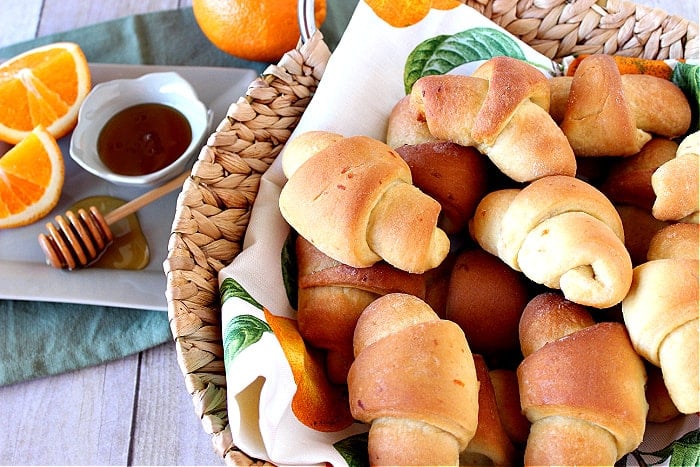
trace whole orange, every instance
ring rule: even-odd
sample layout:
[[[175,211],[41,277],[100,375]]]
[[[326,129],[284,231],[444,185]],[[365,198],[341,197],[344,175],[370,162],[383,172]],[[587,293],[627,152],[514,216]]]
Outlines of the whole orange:
[[[206,37],[217,47],[227,53],[247,60],[267,62],[276,62],[288,51],[295,48],[301,35],[298,21],[296,0],[193,0],[192,4],[195,20]],[[326,0],[315,0],[315,20],[318,28],[326,18]]]

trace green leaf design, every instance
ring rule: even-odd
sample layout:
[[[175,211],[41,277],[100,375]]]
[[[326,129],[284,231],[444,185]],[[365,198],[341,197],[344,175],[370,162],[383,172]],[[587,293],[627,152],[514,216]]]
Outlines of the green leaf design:
[[[653,452],[645,452],[639,451],[640,454],[659,458],[659,461],[651,465],[657,465],[662,463],[670,457],[669,464],[672,467],[679,467],[700,466],[700,428],[687,433],[664,448]]]
[[[368,433],[364,432],[341,440],[334,444],[335,449],[340,453],[347,463],[349,467],[367,467],[370,465],[367,447],[368,439]]]
[[[222,306],[228,299],[235,297],[239,298],[249,303],[262,311],[263,306],[258,302],[236,281],[232,278],[225,278],[220,286],[220,298]]]
[[[292,230],[286,240],[281,253],[281,260],[282,276],[286,293],[290,304],[295,309],[297,308],[298,292],[298,272],[296,256],[296,247],[295,249],[297,235]]]
[[[700,128],[699,121],[699,117],[698,113],[700,109],[700,65],[695,65],[679,62],[675,66],[670,80],[679,87],[684,93],[690,104],[692,115],[692,120],[689,133],[696,131]]]
[[[439,35],[422,42],[408,55],[404,70],[404,83],[406,94],[410,93],[413,85],[421,76],[444,74],[460,65],[479,60],[485,60],[497,56],[507,56],[523,60],[526,58],[521,48],[517,42],[505,33],[493,28],[482,27],[470,29],[451,35]]]
[[[245,314],[236,316],[227,323],[224,333],[223,343],[227,362],[231,361],[242,351],[260,340],[264,332],[273,332],[268,324],[262,320],[250,314]]]

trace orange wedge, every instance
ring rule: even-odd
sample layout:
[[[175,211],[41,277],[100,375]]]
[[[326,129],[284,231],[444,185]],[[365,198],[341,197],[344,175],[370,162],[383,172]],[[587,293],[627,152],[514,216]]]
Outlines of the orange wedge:
[[[37,127],[24,139],[0,157],[0,228],[18,227],[32,223],[46,216],[58,203],[64,182],[64,160],[60,149],[54,137],[44,127]]]
[[[91,88],[91,78],[87,60],[80,47],[74,43],[62,42],[41,46],[18,55],[0,65],[0,140],[13,144],[22,140],[37,126],[42,125],[57,139],[65,135],[73,129],[76,123],[79,107]]]

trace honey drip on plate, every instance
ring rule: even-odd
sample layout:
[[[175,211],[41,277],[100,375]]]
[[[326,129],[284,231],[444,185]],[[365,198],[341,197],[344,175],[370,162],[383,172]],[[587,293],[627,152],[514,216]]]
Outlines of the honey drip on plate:
[[[113,269],[120,269],[139,270],[144,268],[148,265],[150,258],[149,248],[136,214],[132,214],[110,225],[114,237],[113,241],[102,255],[91,267],[97,267]],[[76,202],[70,209],[74,212],[81,208],[87,209],[91,206],[95,206],[105,215],[122,205],[126,202],[118,198],[107,196],[92,196]]]

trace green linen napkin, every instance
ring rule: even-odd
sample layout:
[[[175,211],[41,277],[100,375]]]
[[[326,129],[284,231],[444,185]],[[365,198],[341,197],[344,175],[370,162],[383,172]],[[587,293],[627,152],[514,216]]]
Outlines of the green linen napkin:
[[[124,357],[166,342],[172,339],[167,314],[161,311],[149,311],[110,307],[0,299],[0,385],[8,384],[94,365]],[[37,46],[60,41],[71,41],[79,44],[90,62],[99,63],[235,67],[255,69],[259,74],[267,67],[267,63],[245,61],[221,52],[208,41],[196,24],[191,8],[132,16],[16,44],[0,49],[0,57],[8,58]],[[328,16],[321,29],[327,44],[332,50],[338,42],[358,1],[328,0]]]

